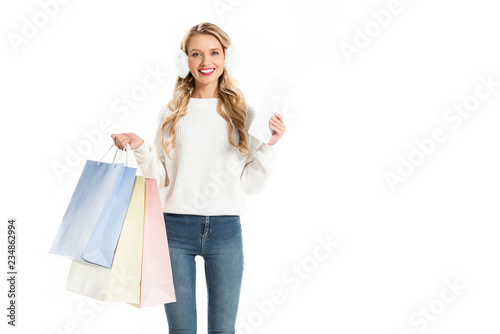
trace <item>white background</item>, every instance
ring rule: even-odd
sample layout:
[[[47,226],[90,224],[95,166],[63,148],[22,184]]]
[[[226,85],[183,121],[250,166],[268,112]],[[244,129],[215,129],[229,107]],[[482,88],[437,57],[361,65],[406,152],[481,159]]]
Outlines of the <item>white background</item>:
[[[18,327],[6,326],[6,280],[2,278],[2,334],[7,327],[9,333],[166,333],[168,325],[162,305],[141,310],[125,304],[110,303],[103,306],[91,299],[64,290],[71,261],[48,253],[86,159],[99,159],[112,143],[110,133],[135,132],[152,143],[159,107],[170,99],[175,77],[172,56],[188,29],[199,22],[213,22],[226,31],[242,55],[237,78],[248,102],[257,106],[274,93],[290,93],[287,101],[275,101],[290,113],[286,132],[277,144],[278,158],[276,169],[264,191],[249,198],[249,214],[242,217],[245,269],[237,323],[248,325],[241,333],[498,333],[500,286],[498,226],[500,193],[499,124],[500,86],[496,86],[455,129],[443,117],[451,107],[472,101],[481,76],[500,82],[499,10],[489,0],[459,1],[400,0],[399,9],[378,32],[372,11],[379,12],[390,7],[390,1],[129,1],[67,1],[23,44],[14,47],[8,36],[22,35],[23,26],[43,11],[41,2],[33,1],[1,2],[0,13],[2,34],[1,89],[2,182],[1,191],[1,251],[6,273],[6,219],[18,219]],[[397,173],[401,158],[419,157],[416,140],[429,140],[437,127],[447,136],[422,161],[391,190],[384,173]],[[86,140],[84,133],[97,130],[102,119],[109,119],[114,126],[78,163],[58,178],[52,164],[64,164],[70,148],[74,150]],[[159,85],[123,117],[112,107],[143,82],[148,67],[167,72]],[[206,289],[202,258],[197,258],[198,333],[206,333]],[[370,28],[373,33],[369,43],[347,58],[340,48],[343,42],[355,47],[361,31]],[[282,92],[274,79],[283,79],[293,87],[293,92]],[[329,241],[340,245],[330,253],[318,248]],[[270,301],[275,291],[282,293],[281,303]],[[219,3],[228,6],[222,13],[214,7]],[[460,285],[454,294],[447,285]]]

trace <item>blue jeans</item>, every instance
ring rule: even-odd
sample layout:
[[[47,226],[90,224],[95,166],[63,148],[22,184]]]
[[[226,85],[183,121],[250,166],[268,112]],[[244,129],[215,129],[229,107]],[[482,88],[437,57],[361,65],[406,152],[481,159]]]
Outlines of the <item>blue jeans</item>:
[[[198,254],[204,258],[208,303],[208,333],[229,334],[234,334],[243,272],[243,256],[242,233],[240,221],[240,216],[234,215],[206,216],[186,214],[164,213],[164,216],[170,255],[176,302],[164,304],[170,334],[195,334],[197,330],[196,296],[196,267],[195,258]]]

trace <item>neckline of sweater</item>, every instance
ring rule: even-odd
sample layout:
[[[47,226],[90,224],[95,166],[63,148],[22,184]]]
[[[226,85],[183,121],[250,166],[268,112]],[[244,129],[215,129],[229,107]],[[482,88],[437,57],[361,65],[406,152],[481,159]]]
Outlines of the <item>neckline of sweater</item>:
[[[216,100],[219,98],[194,98],[190,97],[190,100]]]
[[[206,106],[212,106],[217,104],[218,100],[218,98],[190,98],[188,105],[195,106],[201,107]]]

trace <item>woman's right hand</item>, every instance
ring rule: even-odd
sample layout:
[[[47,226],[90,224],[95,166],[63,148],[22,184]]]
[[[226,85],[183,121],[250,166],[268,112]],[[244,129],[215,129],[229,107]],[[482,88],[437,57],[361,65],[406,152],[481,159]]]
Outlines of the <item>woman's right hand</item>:
[[[134,133],[122,133],[120,134],[112,134],[111,137],[114,141],[115,145],[121,150],[125,149],[124,148],[127,143],[129,144],[131,149],[135,149],[141,146],[144,142],[144,140]]]

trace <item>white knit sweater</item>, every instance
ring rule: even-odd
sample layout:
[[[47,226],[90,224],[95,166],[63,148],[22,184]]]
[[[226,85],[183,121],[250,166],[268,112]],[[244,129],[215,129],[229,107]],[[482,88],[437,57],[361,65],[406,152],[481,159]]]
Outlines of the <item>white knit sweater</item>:
[[[255,110],[247,103],[248,120],[246,125],[247,145],[251,153],[247,156],[229,143],[227,135],[227,122],[216,112],[217,98],[191,98],[187,108],[187,114],[176,123],[175,148],[170,151],[171,161],[160,146],[160,128],[163,121],[171,112],[166,104],[160,109],[154,147],[145,141],[140,147],[132,150],[138,165],[144,177],[157,179],[163,212],[172,213],[204,215],[244,215],[247,211],[246,194],[254,194],[264,189],[265,184],[275,165],[275,148],[248,134],[248,130],[255,115]],[[238,144],[238,133],[235,127],[233,133],[233,143]],[[167,131],[164,141],[168,138]]]

